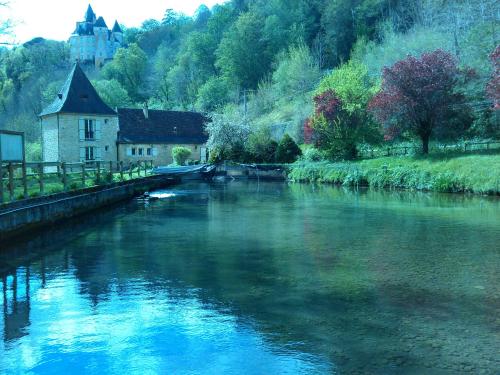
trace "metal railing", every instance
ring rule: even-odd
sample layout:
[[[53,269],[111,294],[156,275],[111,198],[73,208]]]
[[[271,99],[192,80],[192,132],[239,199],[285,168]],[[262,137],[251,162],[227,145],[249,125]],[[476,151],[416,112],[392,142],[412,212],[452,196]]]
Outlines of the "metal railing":
[[[99,161],[72,163],[46,162],[19,162],[1,163],[0,168],[0,204],[58,192],[74,190],[108,183],[128,180],[147,176],[150,172],[154,165],[152,159],[135,162],[126,163],[122,162],[109,162]]]

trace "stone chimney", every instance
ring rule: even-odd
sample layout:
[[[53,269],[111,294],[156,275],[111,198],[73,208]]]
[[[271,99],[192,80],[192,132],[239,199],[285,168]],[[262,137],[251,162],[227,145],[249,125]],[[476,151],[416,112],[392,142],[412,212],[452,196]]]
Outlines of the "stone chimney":
[[[145,102],[143,107],[143,111],[145,119],[148,119],[149,117],[149,111],[148,104],[149,103]]]

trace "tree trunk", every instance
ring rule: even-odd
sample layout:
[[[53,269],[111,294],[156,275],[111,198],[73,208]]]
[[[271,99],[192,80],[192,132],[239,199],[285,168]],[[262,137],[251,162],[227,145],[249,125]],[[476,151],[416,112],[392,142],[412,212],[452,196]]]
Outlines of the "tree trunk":
[[[427,155],[429,152],[429,145],[430,135],[424,134],[426,135],[422,135],[421,140],[422,138],[422,148],[423,154]]]

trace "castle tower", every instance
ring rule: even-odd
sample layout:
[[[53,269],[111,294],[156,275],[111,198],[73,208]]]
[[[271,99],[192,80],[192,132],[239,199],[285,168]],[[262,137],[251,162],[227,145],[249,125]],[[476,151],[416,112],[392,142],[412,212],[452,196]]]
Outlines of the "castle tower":
[[[111,60],[116,52],[123,44],[123,33],[116,20],[112,32],[108,27],[102,16],[98,18],[89,4],[84,16],[84,20],[76,23],[76,27],[69,39],[71,60],[74,62],[90,63],[94,63],[96,67],[102,67],[107,60]]]

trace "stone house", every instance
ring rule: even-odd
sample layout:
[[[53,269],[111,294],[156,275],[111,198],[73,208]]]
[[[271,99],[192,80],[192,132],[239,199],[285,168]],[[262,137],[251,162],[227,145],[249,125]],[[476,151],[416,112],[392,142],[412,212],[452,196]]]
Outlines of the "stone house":
[[[116,20],[111,31],[102,17],[97,18],[91,6],[89,5],[84,17],[84,21],[77,22],[76,27],[69,39],[70,51],[70,57],[72,61],[87,62],[93,62],[97,68],[103,66],[106,61],[112,59],[118,49],[124,46],[124,42],[123,31]]]
[[[153,160],[155,165],[167,165],[172,163],[172,148],[179,144],[188,148],[192,151],[190,159],[203,162],[207,161],[207,152],[206,143],[208,138],[204,130],[204,125],[207,120],[201,113],[157,110],[141,109],[132,109],[120,108],[115,111],[104,103],[77,62],[73,68],[60,92],[52,103],[39,114],[42,137],[42,153],[44,162],[65,162],[69,163],[98,161],[111,162],[118,162],[122,161],[126,164],[143,160]]]

